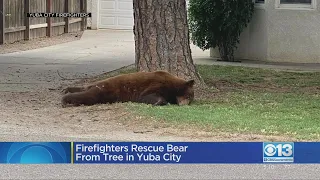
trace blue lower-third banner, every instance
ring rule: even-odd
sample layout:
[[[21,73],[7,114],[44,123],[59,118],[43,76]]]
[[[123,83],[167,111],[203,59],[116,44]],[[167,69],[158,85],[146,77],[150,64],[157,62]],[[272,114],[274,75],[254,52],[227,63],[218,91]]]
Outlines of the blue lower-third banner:
[[[320,142],[226,142],[0,142],[0,163],[5,164],[68,164],[72,163],[79,164],[88,164],[92,163],[101,164],[113,164],[117,163],[134,164],[147,163],[160,164],[166,163],[175,164],[183,163],[194,164],[206,164],[210,163],[215,164],[250,164],[273,163],[306,163],[313,164],[320,163]]]

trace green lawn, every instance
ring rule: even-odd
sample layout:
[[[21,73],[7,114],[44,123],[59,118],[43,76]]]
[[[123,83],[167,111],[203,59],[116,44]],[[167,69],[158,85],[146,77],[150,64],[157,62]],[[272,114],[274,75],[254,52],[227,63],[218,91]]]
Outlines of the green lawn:
[[[189,106],[177,106],[173,105],[158,107],[154,107],[147,105],[131,103],[126,104],[129,109],[140,115],[151,117],[171,123],[185,124],[202,127],[213,131],[228,132],[246,132],[265,135],[285,135],[302,140],[320,140],[320,72],[313,73],[283,72],[254,68],[237,67],[227,66],[214,66],[202,65],[197,67],[200,73],[208,86],[213,88],[196,97],[196,101]]]

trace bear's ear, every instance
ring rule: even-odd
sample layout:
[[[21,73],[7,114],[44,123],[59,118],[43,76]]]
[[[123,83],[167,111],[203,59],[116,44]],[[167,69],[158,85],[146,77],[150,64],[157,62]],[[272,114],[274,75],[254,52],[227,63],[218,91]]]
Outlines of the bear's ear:
[[[187,86],[192,87],[195,83],[195,82],[192,78],[192,80],[187,81]]]

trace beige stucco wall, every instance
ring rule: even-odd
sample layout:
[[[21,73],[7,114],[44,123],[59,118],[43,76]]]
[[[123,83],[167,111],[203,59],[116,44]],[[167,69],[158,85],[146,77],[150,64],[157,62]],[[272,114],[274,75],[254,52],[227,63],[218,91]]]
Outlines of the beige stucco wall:
[[[320,63],[320,10],[319,1],[316,10],[300,10],[278,9],[274,9],[274,0],[267,3],[268,17],[268,60],[273,61],[278,61],[282,62],[284,61],[295,62],[316,63]]]
[[[241,35],[240,39],[240,43],[237,50],[236,49],[235,57],[241,59],[264,60],[264,61],[283,62],[310,63],[320,63],[320,2],[317,3],[317,9],[313,10],[281,9],[275,8],[275,0],[267,0],[265,5],[261,7],[256,7],[253,18],[248,26]],[[213,49],[211,51],[211,57],[219,57],[217,50]]]
[[[87,0],[87,11],[88,13],[92,13],[92,0]],[[90,27],[91,29],[92,23],[92,18],[89,18],[88,16],[87,21],[87,27]]]

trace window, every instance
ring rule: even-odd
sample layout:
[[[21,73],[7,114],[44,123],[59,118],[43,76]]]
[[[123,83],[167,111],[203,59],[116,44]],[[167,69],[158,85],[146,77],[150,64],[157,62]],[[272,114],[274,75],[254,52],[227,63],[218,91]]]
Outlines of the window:
[[[255,3],[260,4],[264,4],[265,1],[263,0],[255,0]]]
[[[257,0],[253,1],[255,2],[255,7],[258,8],[262,8],[263,9],[265,4],[265,0]]]
[[[276,7],[278,8],[295,9],[316,9],[316,0],[276,0]]]
[[[304,4],[311,5],[311,1],[313,0],[280,0],[280,4]]]

